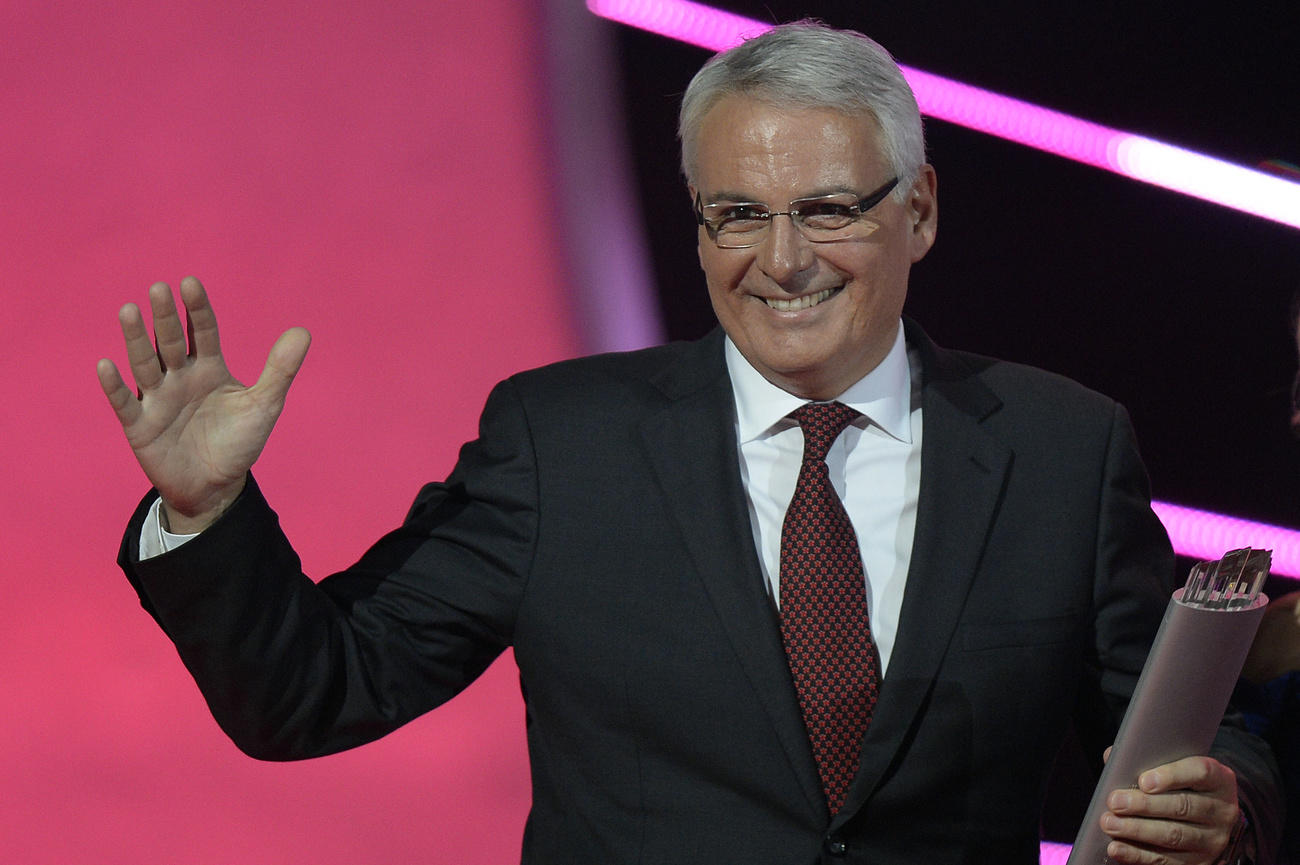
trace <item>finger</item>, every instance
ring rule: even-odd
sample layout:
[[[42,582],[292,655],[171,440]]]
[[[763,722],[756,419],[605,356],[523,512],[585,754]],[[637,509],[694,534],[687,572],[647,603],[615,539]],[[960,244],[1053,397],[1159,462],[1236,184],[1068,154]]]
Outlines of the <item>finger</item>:
[[[181,298],[186,310],[186,318],[189,341],[188,347],[190,355],[196,357],[211,357],[220,355],[220,343],[216,319],[205,290],[198,278],[190,276],[183,279],[180,286]]]
[[[260,397],[274,404],[283,403],[289,387],[301,367],[310,344],[311,338],[309,333],[305,328],[297,327],[287,331],[280,336],[272,347],[265,366],[254,387]]]
[[[126,346],[128,363],[137,387],[143,391],[156,386],[162,381],[163,373],[153,342],[144,324],[141,310],[134,304],[128,303],[119,311],[119,319]]]
[[[1191,851],[1173,851],[1157,847],[1148,847],[1135,843],[1113,840],[1108,843],[1105,862],[1120,865],[1184,865],[1200,865],[1215,861],[1215,856],[1209,852]]]
[[[1236,802],[1226,802],[1211,794],[1182,790],[1156,794],[1146,794],[1132,790],[1113,791],[1107,799],[1107,807],[1116,815],[1204,824],[1229,823],[1236,818]]]
[[[135,395],[125,383],[115,364],[111,360],[102,359],[97,364],[96,371],[101,388],[105,394],[119,421],[125,427],[134,422],[141,415],[141,406]]]
[[[1162,793],[1178,790],[1191,790],[1210,793],[1232,802],[1236,801],[1236,780],[1233,771],[1212,757],[1194,756],[1181,759],[1144,772],[1139,776],[1138,787],[1146,793]]]
[[[1114,840],[1107,846],[1113,848],[1117,844],[1145,851],[1157,851],[1207,854],[1210,858],[1224,847],[1228,836],[1217,827],[1210,827],[1176,821],[1129,817],[1123,817],[1107,812],[1101,818],[1101,829]],[[1169,861],[1130,855],[1112,857],[1121,861]]]
[[[179,318],[175,300],[169,287],[164,283],[159,282],[151,286],[149,291],[157,353],[163,371],[179,369],[184,366],[187,355],[187,346],[184,331]]]

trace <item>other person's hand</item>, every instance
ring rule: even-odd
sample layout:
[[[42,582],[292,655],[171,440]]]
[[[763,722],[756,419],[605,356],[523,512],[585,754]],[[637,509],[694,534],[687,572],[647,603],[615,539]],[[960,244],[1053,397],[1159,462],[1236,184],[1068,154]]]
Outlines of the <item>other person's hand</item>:
[[[1300,591],[1286,594],[1270,602],[1262,618],[1250,651],[1243,666],[1242,676],[1249,681],[1260,684],[1292,671],[1300,670]]]

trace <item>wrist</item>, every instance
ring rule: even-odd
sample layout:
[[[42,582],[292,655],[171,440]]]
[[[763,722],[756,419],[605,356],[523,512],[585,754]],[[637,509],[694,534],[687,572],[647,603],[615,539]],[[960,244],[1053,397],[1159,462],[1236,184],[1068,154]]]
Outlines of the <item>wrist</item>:
[[[246,478],[231,487],[212,497],[210,501],[196,508],[181,510],[170,503],[163,497],[159,514],[162,529],[174,534],[189,535],[198,534],[216,522],[225,511],[238,499],[246,484]]]

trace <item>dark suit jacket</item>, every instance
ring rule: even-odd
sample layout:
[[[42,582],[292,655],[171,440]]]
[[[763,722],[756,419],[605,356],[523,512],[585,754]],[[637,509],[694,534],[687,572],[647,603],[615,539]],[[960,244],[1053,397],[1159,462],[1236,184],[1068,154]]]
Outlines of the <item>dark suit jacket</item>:
[[[719,331],[702,341],[566,362],[512,377],[492,391],[477,440],[466,445],[449,480],[424,487],[403,526],[379,541],[353,568],[312,584],[255,484],[213,527],[177,551],[140,563],[135,548],[146,499],[127,532],[121,561],[146,606],[173,640],[222,727],[250,756],[280,760],[324,754],[375,739],[458,693],[507,646],[514,646],[525,700],[534,797],[522,850],[524,863],[800,865],[817,861],[867,863],[1036,863],[1039,807],[1052,759],[1071,722],[1092,755],[1109,743],[1173,588],[1173,560],[1166,534],[1149,507],[1147,484],[1126,415],[1113,401],[1043,371],[939,349],[909,323],[908,339],[922,355],[924,436],[918,521],[897,642],[846,807],[829,819],[757,557],[739,473],[732,400]]]

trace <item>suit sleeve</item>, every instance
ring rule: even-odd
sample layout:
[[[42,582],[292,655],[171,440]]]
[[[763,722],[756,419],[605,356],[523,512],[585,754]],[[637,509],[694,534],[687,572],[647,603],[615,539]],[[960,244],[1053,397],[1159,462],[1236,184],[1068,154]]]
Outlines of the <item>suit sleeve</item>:
[[[509,381],[495,388],[481,417],[479,438],[465,445],[451,477],[422,488],[402,525],[381,539],[353,566],[316,584],[303,573],[299,560],[257,484],[250,481],[243,495],[215,524],[181,548],[142,562],[138,557],[139,523],[156,493],[147,496],[128,527],[118,560],[147,610],[169,636],[223,730],[250,756],[272,760],[300,759],[338,751],[376,739],[457,694],[472,681],[511,643],[515,617],[535,546],[537,490],[535,465],[525,417]]]
[[[1097,755],[1110,745],[1131,696],[1175,586],[1174,556],[1167,533],[1152,509],[1149,483],[1127,412],[1114,403],[1110,433],[1105,459],[1097,524],[1096,571],[1094,580],[1095,642],[1101,689],[1107,700],[1112,727],[1099,732],[1101,737],[1085,744]]]

